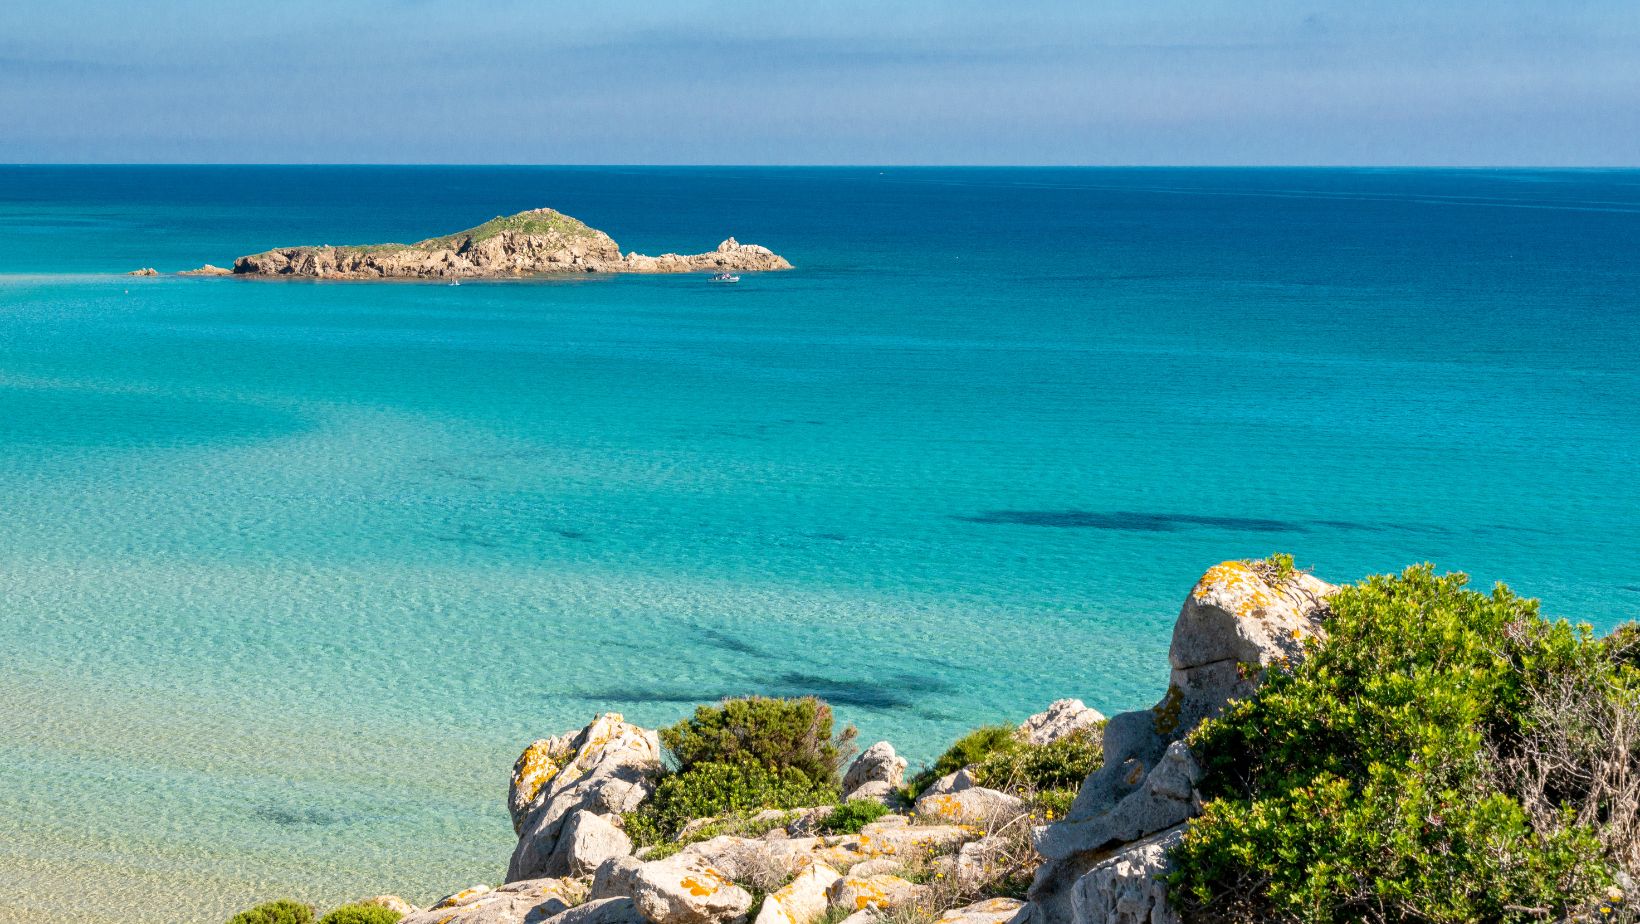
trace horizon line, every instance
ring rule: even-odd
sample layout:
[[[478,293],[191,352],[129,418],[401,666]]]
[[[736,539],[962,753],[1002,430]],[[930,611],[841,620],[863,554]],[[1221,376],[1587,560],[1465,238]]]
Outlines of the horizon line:
[[[1371,164],[1315,164],[1291,163],[1243,164],[1236,163],[1208,164],[1181,163],[1177,164],[1123,163],[1094,164],[876,163],[715,163],[689,162],[661,163],[548,163],[502,162],[272,161],[21,161],[0,163],[0,168],[39,167],[248,167],[463,168],[652,169],[891,169],[908,170],[959,169],[988,170],[1116,170],[1127,169],[1194,170],[1504,170],[1535,171],[1617,171],[1640,170],[1640,163],[1616,165],[1584,164],[1538,165],[1501,163],[1491,164]]]

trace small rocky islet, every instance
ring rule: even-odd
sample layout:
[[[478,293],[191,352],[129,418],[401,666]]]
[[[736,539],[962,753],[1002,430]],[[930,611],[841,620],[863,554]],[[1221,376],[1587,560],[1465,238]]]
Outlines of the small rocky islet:
[[[659,274],[705,272],[760,272],[792,269],[792,263],[765,247],[726,239],[713,251],[688,255],[670,253],[654,256],[626,252],[606,233],[550,208],[541,208],[495,218],[470,229],[409,244],[313,245],[277,248],[237,258],[230,269],[208,265],[178,275],[367,280],[378,279],[477,279],[596,273]],[[127,275],[158,275],[150,267]]]

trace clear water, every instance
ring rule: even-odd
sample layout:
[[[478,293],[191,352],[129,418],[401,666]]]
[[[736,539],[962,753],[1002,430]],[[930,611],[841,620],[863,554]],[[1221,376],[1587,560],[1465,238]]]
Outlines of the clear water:
[[[1541,597],[1548,611],[1608,627],[1640,608],[1640,173],[1474,171],[0,168],[0,921],[212,922],[257,899],[287,894],[323,903],[391,890],[416,899],[501,875],[512,837],[501,803],[510,762],[524,743],[611,709],[657,724],[722,694],[820,692],[862,730],[922,759],[975,723],[1018,719],[1058,696],[1078,696],[1109,712],[1146,705],[1160,694],[1171,618],[1195,576],[1216,560],[1287,550],[1335,581],[1427,559]],[[723,288],[676,276],[450,286],[121,277],[141,265],[173,271],[284,243],[413,240],[541,204],[560,208],[647,252],[708,249],[728,233],[784,252],[800,269]]]

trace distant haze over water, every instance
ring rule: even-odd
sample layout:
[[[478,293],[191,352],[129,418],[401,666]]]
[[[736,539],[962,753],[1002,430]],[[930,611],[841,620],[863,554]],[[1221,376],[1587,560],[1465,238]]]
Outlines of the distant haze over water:
[[[509,765],[523,744],[613,709],[649,726],[679,719],[694,703],[739,693],[822,694],[870,742],[887,737],[917,761],[974,724],[1019,720],[1057,697],[1076,696],[1111,714],[1158,698],[1173,615],[1198,574],[1221,559],[1286,551],[1334,582],[1427,560],[1543,599],[1546,612],[1608,628],[1640,611],[1640,172],[1604,171],[363,168],[0,168],[0,868],[0,921],[214,922],[255,899],[289,894],[322,903],[392,891],[425,903],[437,889],[498,880],[512,839],[502,802]],[[559,208],[643,252],[707,250],[728,235],[775,248],[799,268],[717,287],[696,276],[443,284],[282,282],[117,275],[147,265],[168,273],[283,244],[412,241],[539,205]]]

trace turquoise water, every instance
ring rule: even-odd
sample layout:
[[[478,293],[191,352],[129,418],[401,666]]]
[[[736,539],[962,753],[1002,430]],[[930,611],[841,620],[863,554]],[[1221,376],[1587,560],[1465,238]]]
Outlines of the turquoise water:
[[[524,743],[613,709],[652,725],[723,694],[819,692],[862,730],[924,760],[972,724],[1017,719],[1064,695],[1112,712],[1149,704],[1161,693],[1171,618],[1196,575],[1218,560],[1287,550],[1335,581],[1428,559],[1542,598],[1547,611],[1609,627],[1640,607],[1640,172],[285,168],[0,168],[0,921],[211,922],[256,899],[287,893],[322,903],[390,890],[417,899],[502,874],[512,838],[502,802],[510,762]],[[799,268],[721,288],[684,276],[430,285],[123,277],[139,265],[174,271],[280,244],[418,239],[542,204],[557,207],[646,252],[707,250],[728,234],[776,248]]]

